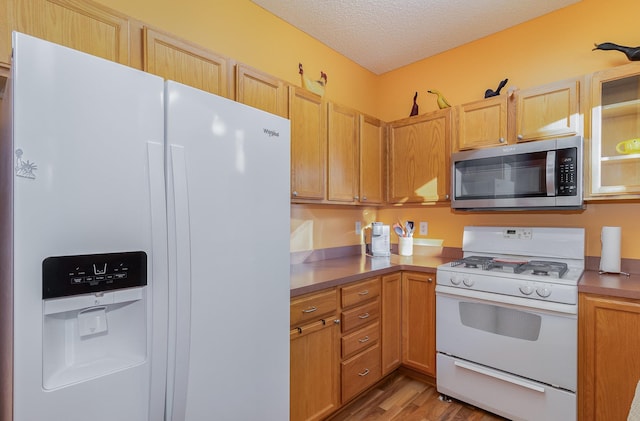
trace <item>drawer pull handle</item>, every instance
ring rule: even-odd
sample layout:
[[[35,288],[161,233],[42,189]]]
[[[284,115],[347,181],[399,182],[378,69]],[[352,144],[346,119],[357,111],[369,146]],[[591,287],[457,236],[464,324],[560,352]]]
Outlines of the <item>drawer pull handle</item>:
[[[363,314],[362,314],[358,316],[361,319],[365,319],[369,317],[371,315],[368,312]]]
[[[364,290],[358,293],[361,296],[367,295],[369,292],[368,290]]]
[[[368,342],[370,338],[369,337],[368,335],[363,338],[359,339],[359,342],[362,343]]]
[[[357,374],[361,377],[363,377],[369,374],[370,370],[368,368],[366,369],[361,373],[359,373]]]
[[[317,311],[317,307],[313,306],[309,308],[301,311],[304,313],[311,313]]]

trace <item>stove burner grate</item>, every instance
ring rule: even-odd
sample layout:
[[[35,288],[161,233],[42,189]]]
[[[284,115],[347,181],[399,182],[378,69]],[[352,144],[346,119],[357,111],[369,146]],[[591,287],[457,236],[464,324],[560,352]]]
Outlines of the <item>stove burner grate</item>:
[[[464,265],[464,267],[471,268],[479,268],[483,270],[487,270],[488,265],[493,261],[494,257],[480,256],[469,256],[458,260],[451,262],[451,266],[455,267],[456,266]]]
[[[532,260],[527,263],[522,265],[517,268],[515,273],[522,273],[526,271],[531,271],[531,275],[542,276],[549,276],[554,275],[560,279],[568,270],[568,265],[565,263],[550,261],[540,261]]]

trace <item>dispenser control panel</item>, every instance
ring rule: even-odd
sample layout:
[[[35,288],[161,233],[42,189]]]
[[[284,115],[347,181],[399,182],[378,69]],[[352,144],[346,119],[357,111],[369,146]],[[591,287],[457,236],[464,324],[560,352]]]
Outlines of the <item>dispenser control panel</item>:
[[[147,256],[145,252],[139,251],[130,252],[48,257],[43,262],[43,287],[42,294],[44,299],[54,298],[112,290],[147,285]]]

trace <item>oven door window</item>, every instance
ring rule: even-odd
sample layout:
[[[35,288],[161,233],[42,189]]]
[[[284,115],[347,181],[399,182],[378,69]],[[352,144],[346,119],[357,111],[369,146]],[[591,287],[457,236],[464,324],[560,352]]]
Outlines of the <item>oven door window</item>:
[[[470,302],[459,302],[459,312],[461,323],[466,326],[472,328],[477,329],[491,333],[523,340],[534,341],[538,339],[541,327],[542,319],[539,315],[526,312],[515,309],[482,303]]]
[[[455,199],[473,199],[514,198],[535,197],[547,197],[546,173],[547,169],[547,152],[534,152],[523,154],[475,159],[455,162]]]

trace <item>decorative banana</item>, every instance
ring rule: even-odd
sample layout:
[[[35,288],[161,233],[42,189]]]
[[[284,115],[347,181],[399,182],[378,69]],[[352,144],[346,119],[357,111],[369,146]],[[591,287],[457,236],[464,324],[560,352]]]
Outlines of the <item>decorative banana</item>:
[[[308,90],[321,96],[323,96],[325,92],[325,87],[327,83],[327,76],[324,72],[320,72],[320,80],[311,80],[304,76],[303,68],[301,63],[299,63],[299,73],[301,76],[301,82],[303,87]]]
[[[437,95],[437,103],[440,109],[443,109],[451,107],[451,106],[448,102],[440,92],[436,90],[429,90],[426,92]]]

